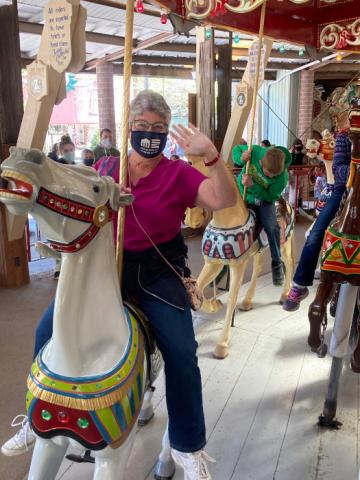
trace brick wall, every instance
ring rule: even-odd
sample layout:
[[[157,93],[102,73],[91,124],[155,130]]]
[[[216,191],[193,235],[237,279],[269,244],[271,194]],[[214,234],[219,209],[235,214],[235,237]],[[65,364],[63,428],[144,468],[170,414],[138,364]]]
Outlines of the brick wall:
[[[304,70],[302,72],[301,70],[300,87],[299,110],[298,115],[298,136],[304,140],[310,138],[312,130],[311,125],[313,118],[314,89],[314,71],[308,71]]]
[[[97,81],[98,97],[99,119],[99,124],[100,130],[104,128],[109,128],[113,133],[113,141],[116,142],[115,110],[114,109],[114,88],[113,77],[114,71],[112,63],[109,62],[97,65],[96,70]]]

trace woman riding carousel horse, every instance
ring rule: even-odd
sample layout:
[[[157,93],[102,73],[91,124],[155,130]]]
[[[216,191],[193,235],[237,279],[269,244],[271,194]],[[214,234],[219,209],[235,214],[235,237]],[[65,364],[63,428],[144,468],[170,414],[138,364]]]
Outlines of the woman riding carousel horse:
[[[189,300],[183,284],[170,267],[174,267],[183,277],[191,274],[186,266],[187,250],[180,232],[181,224],[186,209],[196,206],[213,210],[217,210],[232,206],[236,200],[234,183],[212,142],[195,128],[174,127],[173,137],[187,154],[203,156],[207,170],[208,178],[182,160],[169,161],[163,154],[169,131],[171,111],[163,97],[153,91],[147,90],[142,92],[131,102],[130,121],[132,151],[129,156],[129,170],[126,191],[131,191],[135,199],[131,207],[127,207],[125,224],[123,290],[125,297],[140,306],[148,318],[158,346],[163,356],[165,365],[166,397],[169,416],[169,436],[174,460],[183,467],[188,479],[211,479],[206,464],[206,455],[203,451],[206,442],[200,371],[196,354],[197,346],[195,338]],[[23,453],[34,443],[34,435],[25,419],[21,430],[1,448],[4,455],[15,455]],[[53,311],[53,301],[37,327],[35,357],[52,335]]]

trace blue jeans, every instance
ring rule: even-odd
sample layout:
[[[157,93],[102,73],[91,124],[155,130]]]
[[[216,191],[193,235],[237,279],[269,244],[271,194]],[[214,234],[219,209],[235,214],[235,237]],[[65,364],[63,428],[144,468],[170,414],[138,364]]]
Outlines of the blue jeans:
[[[196,354],[197,344],[195,337],[190,307],[188,303],[183,311],[158,300],[152,296],[143,293],[138,299],[142,309],[149,320],[159,348],[164,359],[165,366],[166,396],[169,418],[169,436],[171,446],[179,451],[192,452],[202,449],[206,443],[206,437],[202,398],[201,377]],[[52,334],[54,301],[52,301],[41,320],[36,330],[35,351],[35,356],[46,342],[50,339]]]
[[[325,232],[331,222],[335,216],[339,208],[345,189],[345,185],[343,188],[339,187],[334,191],[317,218],[303,248],[299,262],[293,279],[295,283],[301,286],[308,286],[312,285],[317,264],[322,245]]]
[[[259,206],[255,206],[255,210],[257,217],[262,225],[267,235],[271,254],[272,261],[278,263],[281,261],[280,243],[280,228],[277,221],[276,214],[275,203],[265,202],[265,201]]]

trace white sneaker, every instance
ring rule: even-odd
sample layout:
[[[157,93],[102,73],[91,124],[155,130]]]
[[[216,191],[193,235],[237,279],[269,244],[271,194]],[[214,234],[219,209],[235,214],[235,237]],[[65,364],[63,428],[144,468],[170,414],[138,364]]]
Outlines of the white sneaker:
[[[184,480],[211,480],[212,478],[208,470],[208,467],[206,461],[213,463],[216,461],[205,452],[206,451],[201,450],[191,453],[186,453],[171,449],[172,456],[175,462],[184,469]]]
[[[13,456],[20,455],[30,450],[34,445],[36,440],[36,436],[32,430],[28,421],[28,417],[24,415],[17,415],[13,420],[11,424],[12,427],[21,426],[20,430],[1,447],[1,451],[4,455],[9,456]]]

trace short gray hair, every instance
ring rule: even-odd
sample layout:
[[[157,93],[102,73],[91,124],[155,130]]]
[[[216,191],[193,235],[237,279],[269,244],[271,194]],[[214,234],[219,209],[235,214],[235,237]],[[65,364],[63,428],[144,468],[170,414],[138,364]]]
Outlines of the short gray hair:
[[[140,115],[147,111],[150,111],[158,114],[169,126],[171,119],[171,111],[169,106],[162,95],[152,90],[148,89],[141,92],[134,98],[130,105],[130,111],[129,120],[130,126],[134,120],[136,116]]]

